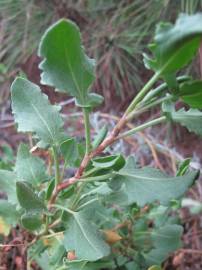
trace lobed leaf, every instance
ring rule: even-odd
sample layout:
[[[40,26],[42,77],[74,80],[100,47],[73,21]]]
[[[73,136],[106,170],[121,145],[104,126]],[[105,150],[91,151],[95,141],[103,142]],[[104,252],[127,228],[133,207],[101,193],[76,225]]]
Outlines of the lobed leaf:
[[[58,144],[63,134],[61,130],[63,123],[58,111],[57,107],[50,104],[46,95],[41,93],[41,91],[39,87],[33,83],[25,79],[19,77],[12,83],[11,90],[12,106],[12,110],[14,114],[15,121],[18,125],[18,131],[25,132],[32,132],[36,134],[43,142],[53,145],[54,144]]]
[[[167,118],[184,126],[191,132],[193,132],[197,134],[198,135],[202,135],[202,125],[200,124],[202,120],[202,112],[196,109],[191,109],[187,111],[183,108],[177,111],[175,110],[174,105],[169,102],[165,102],[162,107],[163,110]]]
[[[173,199],[181,197],[186,191],[194,182],[198,177],[198,171],[193,171],[186,174],[182,176],[171,177],[156,169],[152,168],[146,167],[139,169],[127,167],[127,165],[123,169],[116,173],[118,178],[114,178],[113,182],[114,181],[119,181],[125,185],[125,189],[128,197],[129,204],[136,203],[140,206],[144,206],[145,204],[150,203],[157,201],[163,204],[167,204]]]
[[[154,60],[145,55],[145,62],[146,66],[164,75],[167,74],[173,74],[174,72],[188,64],[196,53],[200,45],[202,34],[202,23],[201,25],[202,17],[202,13],[198,13],[193,15],[181,14],[174,25],[170,23],[160,23],[157,27],[154,39],[154,43],[149,46],[154,56]]]
[[[81,41],[81,34],[76,24],[69,20],[62,19],[60,20],[48,29],[43,36],[40,44],[38,53],[40,57],[44,58],[39,67],[43,71],[41,75],[41,83],[55,87],[58,91],[70,94],[71,96],[75,97],[79,106],[91,106],[90,102],[97,102],[101,98],[96,97],[96,101],[95,98],[88,94],[89,88],[94,79],[94,60],[90,59],[85,53]]]

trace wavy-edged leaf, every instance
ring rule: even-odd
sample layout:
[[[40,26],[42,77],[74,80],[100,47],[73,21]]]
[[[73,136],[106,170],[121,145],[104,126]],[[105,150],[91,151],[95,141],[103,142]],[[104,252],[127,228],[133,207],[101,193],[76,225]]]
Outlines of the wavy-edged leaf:
[[[30,154],[28,146],[25,144],[21,143],[18,149],[17,157],[15,166],[15,170],[19,181],[26,181],[34,185],[36,185],[42,182],[47,179],[47,177],[45,169],[45,165],[42,159],[31,154]]]
[[[198,176],[198,171],[192,171],[182,176],[175,177],[171,177],[158,170],[153,168],[145,167],[140,169],[132,168],[124,168],[116,173],[118,178],[114,178],[113,182],[114,181],[120,181],[125,184],[126,192],[128,196],[129,204],[133,203],[137,203],[138,205],[143,206],[148,203],[151,203],[155,201],[159,201],[163,204],[167,204],[173,199],[178,198],[183,195],[186,191],[194,182]]]
[[[69,20],[63,19],[55,23],[47,30],[43,36],[40,44],[38,53],[40,57],[44,58],[39,67],[43,71],[41,75],[41,82],[44,84],[50,85],[56,88],[58,91],[70,94],[74,97],[76,97],[78,103],[82,106],[87,106],[89,103],[89,97],[88,90],[94,79],[94,60],[90,59],[84,52],[84,49],[81,42],[81,35],[79,30],[75,23]]]
[[[198,109],[202,109],[202,81],[198,80],[196,81],[194,81],[186,82],[180,85],[179,94],[182,100],[192,108]]]
[[[24,181],[16,182],[16,187],[17,197],[21,207],[28,211],[31,211],[40,212],[46,209],[44,202],[39,198],[31,187],[29,183]]]
[[[1,191],[6,193],[8,197],[8,201],[15,204],[16,203],[17,203],[16,189],[16,185],[15,185],[17,178],[16,174],[14,172],[6,170],[0,170],[0,189]]]
[[[183,108],[177,111],[175,109],[173,104],[169,102],[164,102],[162,108],[167,118],[184,126],[191,132],[193,132],[197,134],[198,135],[202,135],[202,124],[201,126],[202,120],[202,112],[196,109],[191,109],[187,111]]]
[[[171,74],[181,68],[188,64],[196,53],[200,45],[202,34],[202,23],[201,25],[202,17],[202,13],[198,13],[193,15],[181,14],[174,25],[170,23],[160,23],[157,27],[154,39],[154,43],[149,46],[154,56],[154,59],[152,59],[147,56],[145,58],[145,62],[146,66],[165,75],[166,74]]]
[[[56,106],[52,106],[49,101],[47,95],[43,94],[38,86],[31,82],[25,79],[17,77],[12,84],[11,88],[12,108],[13,114],[14,112],[15,121],[18,125],[18,131],[25,132],[31,132],[35,133],[44,142],[50,144],[56,144],[60,141],[63,134],[61,130],[63,123]]]
[[[65,232],[64,237],[64,244],[67,251],[75,250],[76,258],[80,260],[95,261],[108,255],[110,250],[108,245],[104,241],[101,236],[99,232],[93,224],[91,224],[89,219],[85,216],[85,212],[73,212],[68,221],[68,227]]]

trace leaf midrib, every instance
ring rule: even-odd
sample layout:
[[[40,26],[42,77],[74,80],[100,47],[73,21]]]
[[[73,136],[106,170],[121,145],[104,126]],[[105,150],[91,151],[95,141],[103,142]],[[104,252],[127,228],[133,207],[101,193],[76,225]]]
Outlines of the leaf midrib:
[[[73,70],[72,66],[70,62],[71,61],[67,61],[70,59],[66,56],[68,56],[68,50],[66,46],[65,48],[65,44],[63,44],[64,46],[65,57],[67,60],[66,62],[69,68],[70,72],[71,75],[76,87],[78,92],[81,97],[82,97],[82,92],[81,94],[82,90],[80,88],[74,73]]]
[[[116,172],[117,175],[119,175],[127,177],[134,178],[136,180],[147,180],[156,182],[159,181],[159,182],[166,181],[173,181],[175,179],[177,181],[179,181],[180,180],[181,182],[181,178],[176,177],[172,177],[158,178],[157,176],[155,177],[150,177],[150,178],[146,176],[134,175],[135,174],[126,173]]]
[[[87,241],[90,245],[96,252],[102,256],[102,254],[99,249],[98,250],[90,240],[86,234],[85,230],[83,229],[82,225],[79,220],[79,218],[78,218],[76,213],[74,213],[73,215],[75,219],[75,220],[77,223],[82,233]]]
[[[31,102],[29,98],[28,97],[28,101],[33,108],[36,113],[42,122],[45,126],[53,141],[54,143],[54,137],[51,130],[48,125],[46,121],[41,115],[37,108],[32,102],[32,100]],[[26,97],[26,94],[24,90],[25,95]],[[42,92],[41,95],[43,96]],[[39,91],[38,93],[40,93]]]

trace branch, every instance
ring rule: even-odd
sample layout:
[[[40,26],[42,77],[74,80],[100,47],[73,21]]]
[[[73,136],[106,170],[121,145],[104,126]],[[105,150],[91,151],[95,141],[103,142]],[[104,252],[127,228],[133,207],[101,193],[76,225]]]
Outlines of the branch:
[[[89,119],[86,111],[84,111],[85,128],[86,132],[86,153],[74,177],[68,179],[63,182],[58,184],[55,189],[49,203],[49,206],[54,203],[56,199],[59,192],[64,189],[68,187],[78,181],[82,176],[87,166],[91,159],[103,152],[108,146],[114,143],[117,139],[119,134],[122,129],[127,123],[129,119],[127,119],[127,116],[134,111],[137,105],[141,102],[144,97],[149,91],[153,85],[158,79],[160,74],[158,72],[154,74],[154,75],[147,83],[137,95],[131,103],[127,109],[110,134],[97,148],[90,152],[89,149],[90,148],[89,143]]]
[[[85,127],[85,131],[86,147],[86,155],[88,155],[90,151],[91,147],[91,143],[90,128],[89,113],[88,108],[83,108],[84,121]]]
[[[95,149],[88,154],[85,155],[83,160],[80,165],[74,177],[68,179],[57,185],[49,202],[49,207],[54,203],[58,195],[61,191],[61,190],[65,189],[76,182],[81,178],[83,174],[85,169],[92,158],[98,155],[104,151],[108,146],[114,143],[122,128],[126,125],[127,121],[126,115],[124,114],[112,131],[108,137]]]

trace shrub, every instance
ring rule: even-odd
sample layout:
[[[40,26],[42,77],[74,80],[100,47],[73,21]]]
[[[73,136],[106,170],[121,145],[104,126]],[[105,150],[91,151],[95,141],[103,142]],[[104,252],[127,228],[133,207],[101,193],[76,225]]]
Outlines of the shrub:
[[[177,72],[191,61],[199,48],[202,34],[202,14],[190,15],[182,14],[174,25],[169,23],[160,23],[157,27],[153,43],[149,47],[153,56],[144,55],[144,62],[147,68],[153,69],[154,74],[134,98],[113,130],[109,131],[104,126],[92,141],[89,118],[94,108],[102,103],[103,97],[89,90],[95,78],[94,73],[95,62],[85,54],[79,30],[75,24],[68,20],[60,20],[48,29],[43,36],[39,48],[39,56],[43,59],[40,65],[42,84],[53,86],[55,90],[75,97],[75,104],[83,111],[86,142],[84,146],[74,138],[68,136],[63,129],[63,120],[60,114],[60,108],[56,105],[51,105],[47,97],[37,85],[23,78],[17,77],[11,87],[12,110],[19,131],[32,133],[36,144],[32,152],[26,144],[21,144],[19,147],[14,171],[0,170],[0,187],[7,195],[8,200],[0,200],[0,214],[4,223],[13,226],[18,224],[31,233],[31,240],[24,244],[28,251],[28,264],[35,260],[42,269],[124,269],[128,270],[133,269],[159,269],[164,260],[181,245],[180,240],[183,230],[177,215],[171,213],[176,204],[187,190],[198,177],[199,173],[190,169],[187,159],[182,163],[175,176],[169,176],[157,169],[146,167],[140,168],[132,155],[126,159],[122,154],[106,155],[104,150],[118,140],[149,127],[169,121],[177,122],[201,136],[202,130],[200,123],[202,116],[202,82],[186,76],[176,76]],[[161,116],[126,131],[126,123],[159,104],[162,104]],[[46,149],[55,166],[54,175],[46,170],[44,161],[31,153],[38,148]],[[65,178],[64,174],[70,167],[77,168],[75,175]],[[180,100],[183,104],[181,109],[175,110],[175,103]],[[156,87],[154,85],[161,80],[165,81]]]

